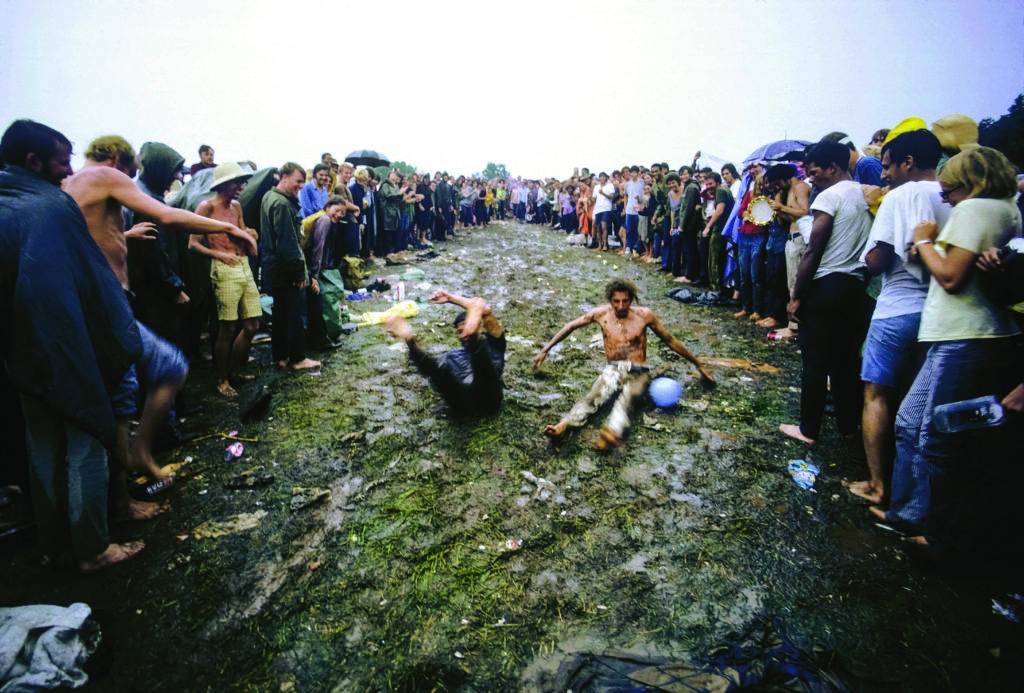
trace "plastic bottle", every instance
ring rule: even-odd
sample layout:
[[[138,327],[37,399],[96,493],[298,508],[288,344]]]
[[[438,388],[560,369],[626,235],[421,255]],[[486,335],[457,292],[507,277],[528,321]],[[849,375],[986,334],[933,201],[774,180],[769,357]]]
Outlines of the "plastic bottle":
[[[936,427],[940,432],[951,433],[977,429],[995,427],[1001,425],[1004,420],[1004,411],[998,398],[992,394],[984,397],[944,404],[934,408],[933,419]]]

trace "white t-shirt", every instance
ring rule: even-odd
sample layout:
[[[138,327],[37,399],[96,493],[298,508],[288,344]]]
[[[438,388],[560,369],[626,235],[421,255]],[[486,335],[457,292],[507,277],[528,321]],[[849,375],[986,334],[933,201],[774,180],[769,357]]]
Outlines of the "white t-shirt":
[[[740,200],[739,192],[741,184],[741,180],[737,177],[729,187],[735,201],[736,200]]]
[[[609,181],[603,185],[596,186],[594,191],[595,203],[594,210],[596,214],[604,212],[610,212],[613,206],[611,198],[614,197],[615,189],[614,184]],[[602,196],[599,191],[605,193]]]
[[[625,183],[625,190],[627,197],[625,209],[625,214],[630,215],[634,215],[638,214],[638,204],[639,196],[643,194],[644,184],[642,180],[631,180]]]
[[[860,276],[863,268],[860,257],[870,232],[872,221],[860,184],[844,179],[818,194],[811,206],[811,211],[820,211],[833,217],[833,229],[825,248],[814,278],[814,280],[836,272]]]
[[[879,208],[861,259],[865,260],[868,253],[880,242],[893,246],[895,253],[892,264],[882,277],[882,286],[872,319],[876,320],[921,312],[928,292],[928,280],[923,266],[917,258],[908,258],[906,248],[913,240],[913,230],[920,222],[935,221],[941,230],[949,217],[952,208],[943,202],[940,196],[941,189],[937,181],[907,182],[894,189],[885,196]]]
[[[971,273],[962,287],[953,293],[947,292],[932,276],[921,319],[918,341],[925,342],[994,338],[1014,335],[1020,332],[1012,318],[1009,309],[991,302],[981,287],[978,270],[971,268]],[[1001,247],[1021,233],[1021,217],[1012,197],[1005,199],[971,198],[957,204],[944,227],[935,240],[935,251],[945,258],[949,247],[954,246],[979,255],[992,247]]]

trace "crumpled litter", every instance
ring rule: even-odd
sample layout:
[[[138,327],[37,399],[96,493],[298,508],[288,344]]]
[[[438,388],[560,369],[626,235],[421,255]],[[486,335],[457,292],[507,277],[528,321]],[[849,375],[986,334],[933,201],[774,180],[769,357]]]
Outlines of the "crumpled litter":
[[[227,489],[234,490],[258,488],[272,484],[275,478],[273,474],[264,473],[259,470],[248,470],[227,480],[224,485]]]
[[[524,470],[520,473],[524,479],[535,487],[533,498],[537,500],[546,501],[557,493],[557,487],[550,481],[541,477],[538,477],[529,470]]]
[[[390,318],[395,316],[399,316],[405,318],[411,318],[417,316],[419,312],[419,306],[413,301],[407,300],[396,304],[384,311],[373,311],[354,316],[355,323],[360,326],[365,326],[382,324]]]
[[[814,485],[817,477],[820,473],[820,468],[815,464],[802,460],[791,460],[788,464],[788,470],[795,483],[800,487],[806,490],[813,490]]]
[[[326,500],[331,498],[331,490],[322,488],[296,486],[292,488],[292,497],[290,503],[290,509],[294,511],[307,507],[321,501]]]
[[[242,513],[223,521],[207,521],[193,529],[192,534],[195,539],[217,538],[256,528],[267,514],[266,510],[259,510],[251,513]]]
[[[88,676],[83,670],[83,665],[99,644],[100,632],[98,624],[90,620],[91,608],[83,603],[74,603],[67,607],[39,604],[0,609],[0,689],[5,693],[21,693],[62,687],[79,688],[88,683]]]

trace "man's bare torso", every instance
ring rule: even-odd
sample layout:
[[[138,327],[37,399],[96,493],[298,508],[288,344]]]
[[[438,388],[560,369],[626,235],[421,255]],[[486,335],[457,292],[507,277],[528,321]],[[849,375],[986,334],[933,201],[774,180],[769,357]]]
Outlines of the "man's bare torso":
[[[62,189],[73,198],[80,208],[87,223],[91,235],[103,253],[122,286],[128,289],[127,260],[127,250],[121,204],[111,196],[105,180],[111,170],[104,167],[86,167],[62,181]]]
[[[652,314],[649,309],[641,307],[631,307],[626,318],[619,319],[610,304],[597,309],[595,319],[603,333],[606,356],[609,362],[626,360],[642,365],[646,362],[647,328]]]
[[[201,203],[196,211],[200,216],[205,216],[237,226],[241,228],[245,228],[240,205],[236,200],[230,200],[226,205],[221,197],[215,196]],[[206,241],[209,247],[221,251],[240,257],[244,257],[245,253],[235,239],[225,233],[215,233],[206,235]]]

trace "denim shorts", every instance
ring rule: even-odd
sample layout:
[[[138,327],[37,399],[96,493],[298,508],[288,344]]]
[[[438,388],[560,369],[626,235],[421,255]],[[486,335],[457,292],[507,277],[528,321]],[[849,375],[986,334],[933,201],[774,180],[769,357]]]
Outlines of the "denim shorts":
[[[142,344],[142,354],[139,360],[128,369],[111,397],[116,418],[126,418],[134,415],[138,412],[139,384],[140,376],[143,383],[149,388],[166,383],[181,383],[188,374],[188,364],[183,354],[174,346],[156,335],[141,323],[136,321]]]
[[[920,366],[926,349],[916,340],[920,323],[920,313],[913,313],[882,319],[872,320],[864,345],[862,359],[861,380],[887,387],[895,387],[899,381],[909,381]]]
[[[611,219],[612,211],[605,211],[603,212],[598,212],[595,217],[595,222],[599,224],[604,223],[611,223]]]

